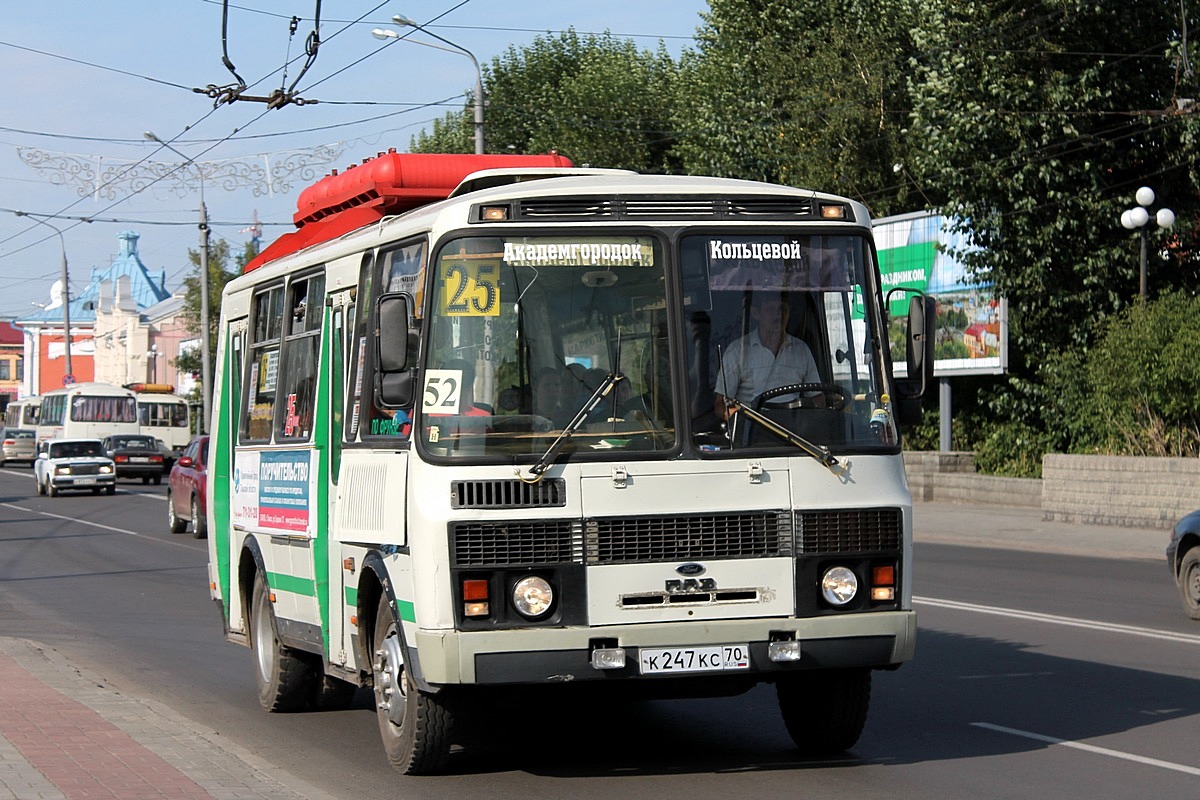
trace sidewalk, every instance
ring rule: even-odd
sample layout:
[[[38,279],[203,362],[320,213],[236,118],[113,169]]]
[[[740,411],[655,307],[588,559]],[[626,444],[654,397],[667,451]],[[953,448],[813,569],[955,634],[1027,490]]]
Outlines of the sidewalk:
[[[121,694],[102,678],[84,673],[55,651],[30,640],[0,637],[0,800],[76,800],[102,798],[118,800],[333,800],[330,796],[254,756],[216,732],[198,726],[159,703]],[[1097,557],[1163,560],[1168,531],[1044,521],[1040,509],[927,502],[916,502],[913,507],[915,542],[1019,549]]]
[[[328,794],[298,780],[229,742],[214,731],[203,729],[158,703],[123,695],[99,677],[81,672],[55,651],[28,640],[0,636],[0,800],[74,800],[106,798],[117,800],[317,800],[332,800]]]
[[[931,502],[913,502],[914,542],[922,542],[1036,551],[1040,552],[1123,559],[1146,559],[1160,561],[1166,565],[1165,551],[1171,533],[1169,529],[1127,527],[1045,521],[1042,509],[986,505]]]

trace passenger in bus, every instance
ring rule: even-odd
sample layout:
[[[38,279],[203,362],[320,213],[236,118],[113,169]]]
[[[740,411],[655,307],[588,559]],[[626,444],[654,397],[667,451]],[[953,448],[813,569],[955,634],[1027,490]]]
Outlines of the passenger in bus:
[[[719,418],[729,418],[724,398],[727,394],[747,405],[766,390],[789,384],[821,382],[821,377],[817,365],[807,344],[787,332],[790,307],[788,295],[772,291],[754,292],[751,300],[750,315],[755,324],[755,328],[722,350],[715,386],[715,410]],[[820,397],[813,401],[819,404]]]
[[[564,374],[565,370],[548,367],[537,370],[534,380],[533,391],[533,413],[551,420],[555,427],[562,427],[569,422],[572,411],[565,402],[564,391],[567,382],[574,383],[572,378]]]

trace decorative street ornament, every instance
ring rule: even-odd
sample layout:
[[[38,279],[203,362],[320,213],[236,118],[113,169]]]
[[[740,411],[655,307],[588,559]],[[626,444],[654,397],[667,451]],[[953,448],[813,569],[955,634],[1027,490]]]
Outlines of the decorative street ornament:
[[[144,160],[138,161],[120,160],[91,155],[52,152],[26,147],[17,147],[19,158],[54,185],[74,188],[79,196],[110,201],[155,187],[181,198],[195,191],[198,183],[230,191],[249,190],[255,197],[289,193],[295,181],[306,185],[326,171],[326,166],[341,157],[345,144],[337,143],[302,150],[214,161],[165,162]]]

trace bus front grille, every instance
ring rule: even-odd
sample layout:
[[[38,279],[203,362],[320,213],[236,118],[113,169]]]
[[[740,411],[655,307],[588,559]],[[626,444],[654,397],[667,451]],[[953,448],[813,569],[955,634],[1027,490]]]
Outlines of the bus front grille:
[[[787,511],[756,511],[758,512],[638,517],[593,518],[583,522],[587,564],[595,564],[757,558],[792,555],[792,519]]]
[[[896,507],[875,509],[796,511],[796,533],[800,552],[804,554],[829,553],[852,553],[901,550],[903,538],[902,511]]]
[[[561,507],[566,505],[565,481],[559,477],[531,483],[517,479],[475,480],[456,480],[450,482],[451,508],[496,509],[542,507]]]
[[[530,566],[582,562],[582,535],[579,521],[563,520],[522,520],[495,522],[473,521],[454,522],[450,526],[450,536],[454,567],[501,567],[517,565]]]

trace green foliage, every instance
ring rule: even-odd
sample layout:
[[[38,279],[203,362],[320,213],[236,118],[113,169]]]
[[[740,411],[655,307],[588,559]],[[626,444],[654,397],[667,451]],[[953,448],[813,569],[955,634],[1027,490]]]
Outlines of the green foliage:
[[[1069,417],[1070,407],[1058,408],[1058,418],[1049,422],[1069,431],[1071,451],[1164,456],[1200,456],[1200,361],[1195,354],[1200,351],[1200,298],[1174,291],[1151,303],[1139,303],[1109,321],[1097,346],[1080,359],[1074,373],[1064,370],[1054,375],[1051,386],[1066,395],[1077,406],[1074,418]]]
[[[670,153],[674,141],[669,125],[677,66],[661,47],[658,52],[639,51],[631,40],[621,41],[607,35],[581,37],[572,30],[555,37],[539,37],[524,49],[511,48],[485,68],[485,121],[487,151],[530,153],[557,151],[578,163],[599,167],[632,169],[644,172],[661,172],[673,169]],[[417,135],[412,144],[412,152],[473,152],[473,107],[470,100],[462,112],[453,112],[434,125],[433,133]]]
[[[687,172],[769,181],[835,192],[861,199],[878,215],[908,211],[925,204],[898,181],[892,166],[908,157],[901,133],[911,107],[905,89],[903,64],[912,53],[908,30],[917,21],[920,4],[906,0],[713,0],[698,35],[699,51],[683,58],[676,127],[681,132],[678,151]]]
[[[238,254],[233,268],[228,267],[231,256],[229,243],[221,238],[209,243],[208,267],[210,363],[215,363],[217,338],[222,293],[226,283],[241,273],[243,266],[257,254],[252,243],[247,243],[242,253]],[[189,249],[188,255],[193,267],[193,274],[184,280],[184,298],[183,315],[186,331],[198,337],[201,331],[200,251]],[[200,373],[202,368],[202,357],[199,348],[180,353],[173,363],[174,368],[185,372]]]

